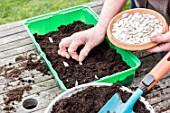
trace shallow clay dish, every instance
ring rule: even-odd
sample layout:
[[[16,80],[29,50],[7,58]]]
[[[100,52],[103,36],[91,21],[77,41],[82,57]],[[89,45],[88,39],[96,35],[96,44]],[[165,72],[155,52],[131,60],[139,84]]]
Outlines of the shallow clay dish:
[[[168,31],[168,25],[165,19],[162,15],[155,11],[149,9],[141,8],[137,8],[133,9],[127,10],[118,14],[110,21],[107,31],[108,38],[111,43],[120,48],[124,48],[123,49],[135,51],[136,50],[145,50],[153,47],[157,45],[158,43],[150,41],[150,42],[139,44],[130,44],[122,42],[115,38],[112,34],[112,32],[113,24],[123,16],[121,15],[125,13],[132,14],[136,12],[138,12],[146,14],[150,14],[156,16],[157,19],[162,23],[163,27],[162,33],[164,33]]]

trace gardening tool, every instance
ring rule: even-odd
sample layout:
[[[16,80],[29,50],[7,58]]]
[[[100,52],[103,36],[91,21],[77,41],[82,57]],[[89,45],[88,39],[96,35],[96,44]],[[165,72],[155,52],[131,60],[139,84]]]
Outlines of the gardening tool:
[[[123,103],[118,93],[115,93],[109,101],[102,107],[98,113],[136,113],[133,111],[133,107],[136,102],[140,97],[142,94],[148,91],[163,77],[170,69],[170,52],[168,52],[166,56],[149,72],[140,83],[137,89],[131,96],[127,101],[126,103]]]

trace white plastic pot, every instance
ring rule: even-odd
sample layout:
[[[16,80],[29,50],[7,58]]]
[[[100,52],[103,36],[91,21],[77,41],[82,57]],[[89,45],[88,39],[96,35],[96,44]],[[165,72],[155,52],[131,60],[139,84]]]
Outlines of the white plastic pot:
[[[105,83],[89,83],[87,84],[79,85],[70,89],[69,89],[66,91],[57,96],[49,105],[46,109],[45,112],[46,113],[51,113],[53,106],[54,104],[55,106],[55,103],[62,99],[69,97],[73,94],[74,94],[79,91],[81,91],[85,89],[90,86],[94,86],[98,87],[103,86],[110,86],[113,84]],[[144,99],[146,98],[141,97],[140,100],[143,104],[144,102],[145,107],[151,112],[149,113],[155,113],[155,111],[154,111],[152,106]],[[128,88],[123,86],[120,88],[124,91],[128,91],[126,92],[132,93],[132,91]]]

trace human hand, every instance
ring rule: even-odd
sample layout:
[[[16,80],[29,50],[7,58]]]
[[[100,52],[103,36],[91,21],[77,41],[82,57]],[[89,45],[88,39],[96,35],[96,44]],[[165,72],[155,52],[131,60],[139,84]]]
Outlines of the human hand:
[[[170,51],[170,28],[169,26],[169,31],[164,34],[160,34],[152,37],[151,40],[155,42],[160,43],[158,46],[152,48],[147,50],[147,51],[152,52],[159,52],[166,51]]]
[[[103,27],[96,26],[87,30],[75,33],[69,37],[67,37],[61,40],[60,44],[59,42],[59,47],[61,56],[66,57],[68,60],[70,57],[80,62],[82,62],[89,53],[91,49],[92,49],[99,44],[104,40],[105,33],[105,29],[101,28]],[[80,52],[79,55],[77,54],[76,50],[77,50],[79,46],[82,46],[80,45],[84,45],[84,46]]]

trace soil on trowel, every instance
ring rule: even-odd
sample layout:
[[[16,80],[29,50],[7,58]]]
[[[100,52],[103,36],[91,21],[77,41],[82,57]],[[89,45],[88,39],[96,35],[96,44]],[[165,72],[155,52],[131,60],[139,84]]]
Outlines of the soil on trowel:
[[[111,86],[107,86],[95,87],[91,86],[82,91],[78,92],[70,97],[64,98],[66,99],[61,99],[60,101],[56,102],[52,109],[52,112],[50,113],[98,113],[98,112],[112,96],[116,93],[118,93],[120,96],[123,102],[126,102],[129,98],[131,95],[130,93],[123,91],[119,88],[122,87],[118,84],[114,84]],[[145,105],[142,102],[138,101],[137,102],[134,107],[134,112],[137,113],[150,113],[150,111],[146,109]],[[108,113],[110,113],[109,111]]]
[[[103,42],[92,50],[88,56],[82,63],[82,65],[81,65],[76,61],[72,59],[67,59],[60,56],[58,52],[59,48],[59,42],[64,38],[70,36],[74,33],[76,32],[85,30],[90,28],[94,26],[92,25],[87,25],[80,21],[75,21],[74,23],[66,25],[62,25],[58,27],[58,31],[54,31],[49,33],[45,35],[42,35],[34,34],[36,40],[40,45],[42,49],[45,53],[48,60],[50,60],[54,69],[58,72],[59,76],[59,78],[63,81],[67,88],[70,88],[80,84],[87,83],[101,78],[107,75],[111,75],[115,73],[120,72],[129,68],[131,68],[122,60],[121,55],[117,54],[116,51],[110,48],[106,41]],[[80,47],[77,52],[79,53],[79,52],[82,47]]]

